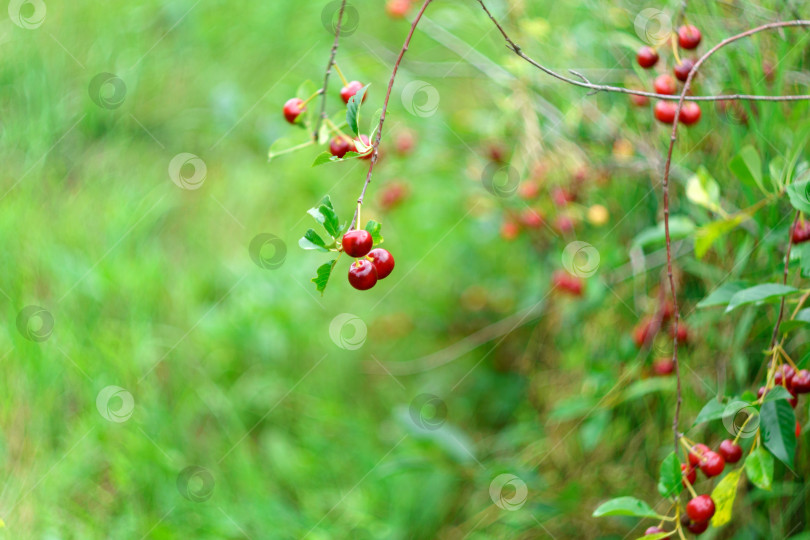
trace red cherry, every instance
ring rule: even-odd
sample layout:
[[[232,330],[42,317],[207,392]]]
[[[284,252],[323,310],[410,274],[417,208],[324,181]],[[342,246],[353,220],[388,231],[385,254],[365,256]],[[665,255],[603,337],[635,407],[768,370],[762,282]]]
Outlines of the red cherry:
[[[640,348],[649,342],[651,342],[654,335],[651,335],[654,330],[654,321],[650,318],[645,318],[636,326],[633,333],[633,337],[636,347]]]
[[[686,344],[688,342],[689,334],[688,328],[686,326],[683,322],[680,322],[679,326],[678,324],[677,337],[678,343],[682,344]],[[670,336],[675,337],[674,327],[670,327]]]
[[[340,90],[340,94],[343,101],[347,104],[352,96],[354,96],[358,91],[362,89],[364,85],[358,81],[351,81],[345,86]],[[364,94],[362,102],[366,102],[367,94]]]
[[[688,78],[689,74],[694,67],[695,61],[689,58],[684,58],[681,62],[675,66],[673,70],[676,77],[679,81],[685,82]]]
[[[724,458],[719,454],[712,451],[704,452],[703,460],[700,466],[701,471],[708,477],[718,476],[723,471],[725,464]]]
[[[742,458],[742,448],[729,439],[724,439],[721,443],[718,450],[720,455],[724,458],[725,462],[730,463],[736,463]]]
[[[561,214],[555,218],[554,224],[557,229],[562,233],[571,233],[574,229],[574,223],[573,219],[569,215]]]
[[[708,521],[703,522],[699,522],[691,523],[685,527],[689,530],[689,531],[696,535],[698,535],[706,531],[709,525]]]
[[[659,59],[660,58],[656,50],[650,47],[646,46],[638,50],[636,58],[638,63],[641,67],[646,69],[650,68],[656,64]]]
[[[552,278],[552,285],[557,288],[574,296],[581,296],[584,288],[584,282],[580,277],[574,276],[563,270],[558,270],[553,273]]]
[[[801,394],[810,393],[810,373],[807,369],[803,369],[794,375],[792,382],[792,391],[796,394]]]
[[[714,502],[710,496],[704,494],[693,498],[686,504],[686,513],[692,521],[700,523],[708,521],[715,514],[715,506]]]
[[[678,30],[678,39],[680,47],[687,49],[695,49],[701,41],[701,33],[694,25],[683,25]]]
[[[295,123],[299,115],[307,109],[303,105],[303,100],[299,98],[290,98],[285,104],[283,108],[283,113],[286,120],[291,124]]]
[[[557,187],[552,190],[551,194],[552,200],[556,206],[567,206],[567,204],[576,200],[576,197],[573,193],[561,187]]]
[[[668,101],[658,101],[654,108],[654,114],[656,119],[661,122],[667,124],[672,124],[675,118],[677,106],[674,102]]]
[[[792,381],[796,373],[793,367],[787,364],[782,364],[776,371],[774,377],[774,384],[777,385],[783,386],[789,389],[792,387]]]
[[[361,290],[367,290],[373,287],[376,283],[378,279],[376,270],[373,264],[369,260],[360,259],[351,265],[349,271],[348,276],[350,284],[356,289]]]
[[[643,107],[649,104],[649,98],[643,95],[631,94],[630,96],[633,104],[638,107]]]
[[[690,126],[698,122],[701,117],[701,110],[698,104],[694,102],[689,101],[684,103],[680,111],[679,121],[685,125]]]
[[[343,249],[349,256],[357,258],[366,256],[371,249],[373,244],[373,240],[371,234],[367,231],[363,229],[355,229],[344,234],[341,243]]]
[[[690,464],[694,467],[699,465],[702,461],[705,454],[711,450],[705,444],[701,443],[696,443],[692,448],[688,455],[688,460]]]
[[[684,478],[682,482],[685,488],[687,482],[693,486],[697,479],[697,472],[695,468],[691,466],[685,464],[681,464],[682,475]]]
[[[665,530],[656,526],[651,526],[645,530],[645,536],[665,532]]]
[[[377,279],[384,279],[393,271],[395,262],[393,256],[386,250],[381,248],[377,248],[370,251],[367,257],[370,259],[376,270]]]
[[[788,401],[792,408],[796,408],[798,404],[798,398],[797,394],[795,394],[793,390],[789,390],[792,396]]]
[[[371,143],[369,139],[366,135],[361,134],[355,141],[359,139],[366,147],[370,147]],[[359,156],[359,159],[363,159],[367,160],[371,158],[373,154],[373,150],[369,150],[366,154]],[[355,144],[355,151],[360,153]]]
[[[671,358],[660,358],[655,360],[653,364],[653,370],[656,375],[663,376],[669,375],[673,373],[674,369],[674,363]]]
[[[514,240],[518,235],[520,231],[519,225],[515,221],[507,220],[502,224],[500,232],[501,236],[504,240],[509,241]]]
[[[791,237],[792,235],[792,242],[795,244],[802,243],[810,240],[810,221],[806,221],[802,220],[802,221],[796,223],[795,227],[792,230]]]
[[[520,185],[518,191],[519,197],[525,200],[530,200],[535,198],[539,195],[540,187],[537,181],[531,180],[527,180]]]
[[[379,198],[381,207],[386,210],[394,208],[407,198],[408,194],[408,185],[402,182],[392,181],[381,190]]]
[[[341,136],[337,136],[330,140],[329,148],[329,152],[334,156],[339,158],[343,158],[350,149],[350,143],[353,148],[353,142],[351,143]]]
[[[397,134],[394,145],[396,152],[401,155],[407,155],[411,153],[416,143],[416,135],[410,130],[404,130]]]
[[[760,399],[766,394],[768,390],[767,387],[763,386],[762,386],[758,389],[757,394],[757,398]]]
[[[668,95],[674,95],[677,90],[677,84],[672,76],[665,74],[660,74],[654,81],[654,89],[657,94]]]
[[[670,301],[666,301],[662,306],[661,304],[660,310],[661,318],[662,322],[666,322],[670,320],[674,316],[675,308],[674,304]]]
[[[487,153],[491,161],[495,163],[505,163],[505,156],[506,152],[504,148],[498,144],[492,143],[487,149]]]
[[[528,229],[538,229],[542,227],[544,220],[542,216],[536,211],[530,208],[526,208],[520,215],[520,223]]]
[[[389,15],[393,18],[403,18],[407,13],[410,7],[410,0],[389,0],[386,5],[386,10]]]

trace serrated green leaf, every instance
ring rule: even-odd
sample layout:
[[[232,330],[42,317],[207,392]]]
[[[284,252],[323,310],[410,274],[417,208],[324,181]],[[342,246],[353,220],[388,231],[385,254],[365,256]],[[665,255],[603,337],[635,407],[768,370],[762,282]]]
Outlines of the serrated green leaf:
[[[772,489],[774,470],[774,460],[772,455],[760,446],[757,446],[746,459],[744,466],[746,474],[753,484],[759,488],[768,491]]]
[[[776,386],[768,391],[763,400],[763,403],[780,400],[790,400],[793,396],[785,387],[781,386]]]
[[[701,410],[698,414],[693,424],[693,426],[712,420],[723,418],[725,414],[726,405],[716,400],[716,398],[712,398]]]
[[[381,228],[381,224],[373,220],[369,220],[364,228],[367,231],[371,234],[373,241],[373,245],[375,246],[382,243],[384,240],[380,232]]]
[[[308,229],[303,237],[299,241],[299,245],[302,249],[309,250],[316,250],[325,252],[329,251],[324,240],[312,229]]]
[[[738,292],[748,287],[748,283],[737,281],[732,282],[727,282],[722,284],[697,304],[697,308],[701,308],[713,307],[723,305],[727,305],[733,296]]]
[[[675,452],[671,452],[661,463],[659,474],[658,490],[662,497],[670,497],[678,495],[683,488],[680,462]]]
[[[795,423],[795,415],[792,408],[786,400],[779,400],[763,403],[760,412],[760,427],[764,446],[778,459],[787,465],[792,467],[796,446]]]
[[[308,210],[308,214],[310,215],[323,226],[327,233],[333,238],[337,238],[341,233],[341,229],[338,217],[332,206],[330,201],[330,205],[322,204],[318,207],[314,207]]]
[[[726,314],[741,305],[774,300],[800,291],[794,287],[780,284],[761,284],[741,290],[732,296],[726,309]]]
[[[716,486],[712,492],[711,497],[715,504],[716,509],[711,521],[712,527],[720,527],[731,521],[733,505],[736,495],[738,485],[743,468],[738,468],[729,472]]]
[[[593,517],[614,516],[631,516],[661,519],[665,517],[654,512],[650,506],[645,502],[630,496],[622,497],[612,499],[600,505],[593,513]]]
[[[327,194],[320,200],[320,205],[324,205],[331,209],[334,209],[330,196]]]
[[[329,279],[337,261],[337,259],[335,259],[318,267],[316,276],[310,280],[315,283],[317,291],[323,296],[326,287],[328,283]]]
[[[359,90],[356,94],[349,99],[347,106],[346,117],[347,125],[355,136],[359,135],[359,120],[361,104],[369,85],[366,85]]]

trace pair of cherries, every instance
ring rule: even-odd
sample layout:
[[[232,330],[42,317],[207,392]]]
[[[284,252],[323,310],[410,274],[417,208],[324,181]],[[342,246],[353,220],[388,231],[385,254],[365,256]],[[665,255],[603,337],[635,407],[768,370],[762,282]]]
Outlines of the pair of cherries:
[[[706,531],[709,525],[709,521],[715,513],[716,509],[715,503],[709,495],[703,494],[693,498],[686,504],[686,512],[681,519],[681,525],[694,534],[700,534]],[[650,535],[668,532],[660,527],[654,526],[645,529],[645,536]]]
[[[306,111],[305,101],[300,98],[295,97],[288,100],[283,107],[283,114],[287,122],[294,124],[302,113]],[[359,90],[363,88],[363,84],[358,81],[351,81],[340,89],[340,95],[344,103],[348,104],[350,98],[354,96]],[[363,102],[365,102],[367,95],[363,95]]]
[[[346,232],[341,241],[341,246],[344,252],[357,259],[350,267],[348,277],[350,284],[357,290],[369,290],[381,279],[388,277],[394,268],[394,258],[387,250],[380,248],[372,249],[373,239],[368,231],[361,229]]]

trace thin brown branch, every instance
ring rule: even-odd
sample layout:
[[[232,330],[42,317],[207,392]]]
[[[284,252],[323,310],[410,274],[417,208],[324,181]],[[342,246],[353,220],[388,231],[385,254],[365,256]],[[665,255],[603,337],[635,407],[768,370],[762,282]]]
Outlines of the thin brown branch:
[[[792,224],[789,230],[788,237],[788,241],[783,270],[783,285],[786,285],[788,279],[790,255],[793,243],[793,231],[798,222],[801,212],[797,210]],[[773,331],[770,345],[770,349],[773,349],[776,344],[776,342],[781,324],[784,316],[785,300],[785,296],[782,296],[777,320]]]
[[[335,29],[335,36],[328,63],[325,73],[323,86],[321,90],[321,104],[320,111],[317,118],[313,132],[313,139],[317,141],[320,128],[323,121],[327,115],[326,110],[326,98],[329,79],[332,68],[335,62],[336,55],[339,45],[339,38],[342,25],[345,8],[347,0],[342,0],[338,16],[338,20]]]
[[[676,95],[665,95],[621,87],[591,83],[587,78],[576,72],[571,73],[583,80],[573,79],[560,74],[546,67],[524,53],[522,49],[511,39],[502,26],[493,16],[482,0],[477,0],[486,13],[498,29],[506,41],[510,50],[529,63],[547,74],[569,84],[590,89],[596,92],[603,91],[636,95],[663,100],[714,101],[735,100],[758,101],[795,101],[810,100],[810,95],[796,95],[780,96],[737,94],[698,96],[687,96],[683,98]],[[796,20],[786,22],[772,23],[773,27],[798,26],[810,26],[810,20]],[[761,31],[764,27],[760,27],[754,31]]]
[[[357,222],[360,206],[362,205],[367,189],[372,177],[373,168],[378,158],[378,150],[382,135],[383,125],[385,120],[388,104],[399,66],[408,48],[417,26],[428,5],[433,1],[431,0],[425,0],[422,6],[412,22],[410,30],[404,42],[393,68],[385,97],[377,130],[376,137],[372,145],[373,148],[371,160],[366,178],[361,193],[357,200],[358,205],[349,228],[351,231],[356,225],[360,226]]]

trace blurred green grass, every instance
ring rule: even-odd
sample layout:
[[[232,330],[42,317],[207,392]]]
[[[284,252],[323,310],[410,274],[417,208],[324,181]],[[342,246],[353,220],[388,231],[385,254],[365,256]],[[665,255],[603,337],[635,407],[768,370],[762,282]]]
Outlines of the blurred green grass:
[[[320,81],[332,38],[321,24],[322,1],[307,7],[295,2],[149,1],[135,5],[117,0],[100,4],[49,2],[43,26],[27,31],[5,20],[0,31],[4,60],[0,65],[0,160],[3,164],[0,220],[6,270],[0,276],[7,323],[0,336],[3,366],[0,442],[2,537],[57,539],[132,538],[459,538],[541,537],[540,521],[564,539],[620,531],[589,518],[594,503],[619,491],[651,494],[669,422],[668,390],[594,414],[583,422],[548,418],[556,403],[578,396],[599,397],[615,384],[621,363],[634,357],[627,335],[635,320],[632,283],[610,290],[594,281],[583,304],[555,301],[544,320],[473,350],[445,368],[410,377],[389,376],[377,364],[420,359],[543,299],[564,242],[538,250],[526,238],[510,245],[499,241],[500,205],[479,183],[482,148],[495,139],[511,149],[520,127],[510,80],[500,85],[423,32],[417,32],[395,89],[385,135],[410,127],[419,135],[415,155],[403,160],[386,148],[371,190],[399,177],[410,184],[411,196],[401,208],[385,213],[372,199],[363,216],[377,218],[398,265],[393,276],[365,295],[349,289],[341,265],[322,299],[308,280],[325,258],[298,250],[297,240],[311,223],[304,212],[328,192],[346,220],[364,179],[362,163],[310,167],[315,150],[266,161],[270,143],[291,132],[279,111],[305,78]],[[621,136],[662,149],[665,132],[629,114],[622,98],[599,95],[586,103],[581,92],[556,84],[514,61],[475,6],[435,2],[428,17],[519,76],[517,82],[538,90],[563,123],[541,120],[543,135],[551,158],[553,180],[567,176],[577,164],[611,160],[611,144]],[[630,48],[603,45],[619,32],[631,33],[636,1],[598,12],[599,3],[536,2],[513,13],[528,49],[561,70],[620,65],[626,77]],[[631,237],[655,222],[657,202],[644,198],[657,171],[647,164],[641,173],[615,170],[608,186],[595,190],[589,202],[609,206],[615,233],[585,227],[581,237],[599,246],[605,269],[621,266]],[[349,77],[370,82],[371,110],[380,105],[394,55],[408,25],[385,17],[382,2],[358,1],[360,28],[343,40],[338,61]],[[751,133],[734,125],[715,138],[707,122],[679,140],[680,157],[709,136],[681,165],[691,169],[712,153],[723,160]],[[515,474],[529,486],[528,512],[503,512],[490,501],[489,482],[499,473]],[[409,115],[398,96],[407,81],[425,79],[440,91],[439,113],[424,119]],[[409,423],[408,405],[422,393],[439,395],[448,408],[446,429],[422,432]],[[208,170],[200,190],[181,190],[168,178],[168,163],[181,151],[200,155]],[[358,351],[340,349],[329,339],[329,323],[340,313],[357,314],[368,326],[368,339]],[[14,322],[26,305],[42,305],[55,317],[53,336],[39,343],[23,339]],[[251,261],[247,245],[260,232],[283,238],[288,252],[282,268],[264,271]],[[130,419],[119,423],[102,418],[95,397],[108,385],[130,391],[136,404]],[[118,109],[101,108],[89,97],[90,80],[107,71],[126,83],[126,96]],[[214,486],[193,484],[207,500],[189,501],[178,490],[178,474],[191,465],[209,470]],[[473,286],[485,290],[485,309],[470,311],[460,299]],[[710,397],[695,374],[687,409],[695,410]],[[744,88],[750,81],[722,72],[716,78]],[[755,126],[776,141],[777,120]],[[727,33],[709,26],[704,39],[715,42]],[[779,119],[783,108],[763,105],[762,110]],[[806,105],[795,106],[793,119],[807,114]],[[711,356],[709,348],[693,352],[697,360]],[[704,286],[696,282],[692,298],[700,299]],[[756,9],[738,19],[756,22]],[[337,106],[335,78],[329,106]],[[712,318],[698,313],[692,326]],[[641,414],[651,423],[638,431]]]

